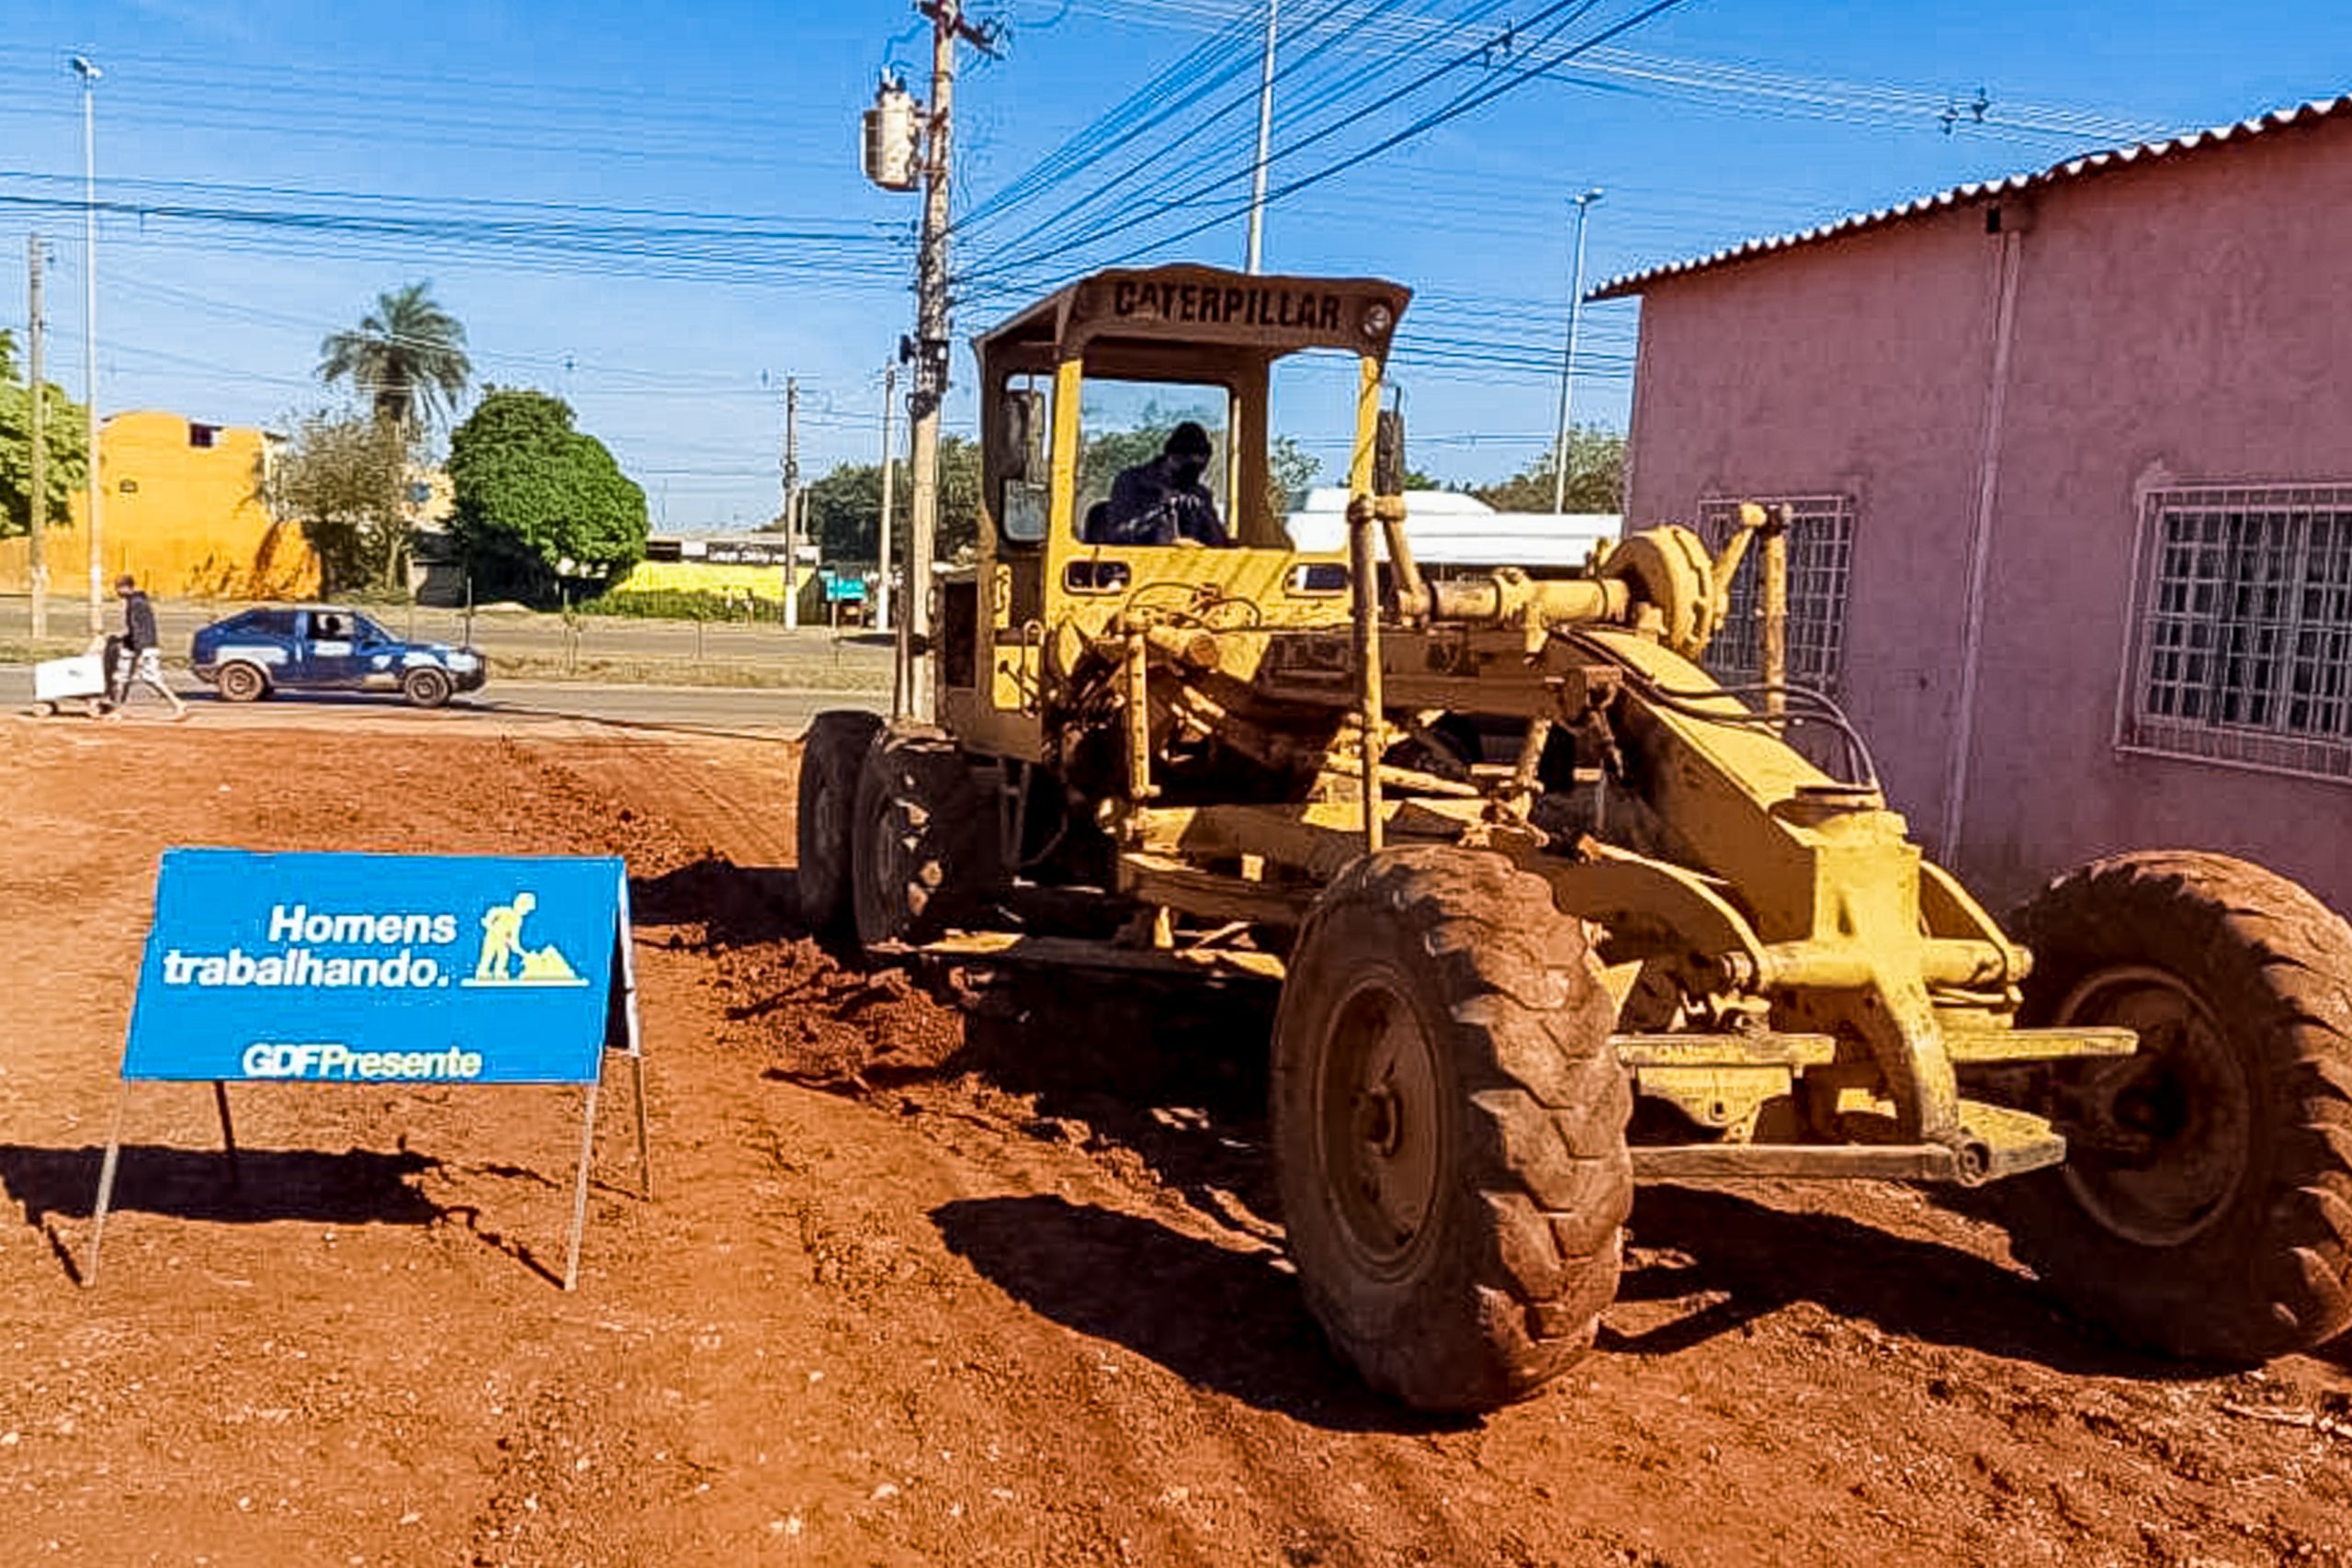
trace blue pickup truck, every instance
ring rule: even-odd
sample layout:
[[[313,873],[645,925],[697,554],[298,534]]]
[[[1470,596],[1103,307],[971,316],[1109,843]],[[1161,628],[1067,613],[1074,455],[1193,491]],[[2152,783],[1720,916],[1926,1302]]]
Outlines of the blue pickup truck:
[[[472,649],[403,642],[358,612],[330,605],[254,609],[206,625],[194,635],[191,651],[192,671],[231,702],[251,702],[277,691],[397,691],[420,708],[439,706],[455,693],[480,689],[487,676],[485,660]]]

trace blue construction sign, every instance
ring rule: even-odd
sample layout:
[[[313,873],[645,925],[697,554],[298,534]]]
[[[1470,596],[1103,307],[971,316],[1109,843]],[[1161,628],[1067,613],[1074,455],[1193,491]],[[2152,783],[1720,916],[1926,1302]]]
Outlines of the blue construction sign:
[[[608,1044],[634,1049],[633,998],[627,995],[622,944],[628,940],[626,869],[619,859],[274,853],[226,849],[166,850],[121,1071],[125,1079],[358,1083],[595,1083]]]
[[[577,1285],[602,1073],[608,1048],[625,1051],[633,1079],[641,1193],[652,1197],[643,1059],[638,1033],[625,863],[617,858],[414,856],[182,848],[165,851],[121,1069],[122,1093],[100,1168],[83,1284],[94,1287],[121,1153],[122,1117],[134,1080],[210,1081],[232,1179],[238,1164],[228,1084],[570,1084],[585,1089],[563,1289]]]

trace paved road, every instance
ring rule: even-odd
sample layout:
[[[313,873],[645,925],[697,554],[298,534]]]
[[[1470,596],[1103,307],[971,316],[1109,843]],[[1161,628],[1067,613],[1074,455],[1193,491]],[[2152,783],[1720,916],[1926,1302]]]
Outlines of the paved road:
[[[761,671],[763,677],[797,669],[809,672],[791,682],[814,688],[887,687],[890,664],[889,641],[878,634],[835,633],[822,628],[786,630],[774,624],[737,625],[583,615],[568,627],[560,615],[518,611],[482,611],[470,618],[470,641],[491,657],[493,676],[501,654],[548,660],[612,660]],[[467,616],[456,610],[389,606],[363,611],[397,636],[428,641],[461,642],[469,637]],[[167,656],[183,656],[196,628],[241,606],[189,601],[165,601],[156,604],[161,641]],[[22,595],[0,595],[0,642],[29,638],[29,600]],[[52,600],[50,623],[52,637],[76,637],[85,622],[84,604]],[[108,629],[119,624],[119,611],[109,606]]]
[[[328,695],[278,696],[253,705],[226,704],[199,683],[179,675],[173,682],[189,702],[195,722],[245,728],[362,728],[405,730],[421,726],[484,725],[505,728],[582,723],[635,728],[671,728],[766,736],[797,735],[818,711],[830,707],[887,707],[887,698],[861,693],[698,686],[610,685],[574,682],[492,681],[481,693],[455,699],[447,709],[422,713],[391,697]],[[0,665],[0,713],[24,713],[32,701],[31,672],[26,665]],[[129,714],[130,722],[161,722],[166,712],[152,694],[141,694]]]

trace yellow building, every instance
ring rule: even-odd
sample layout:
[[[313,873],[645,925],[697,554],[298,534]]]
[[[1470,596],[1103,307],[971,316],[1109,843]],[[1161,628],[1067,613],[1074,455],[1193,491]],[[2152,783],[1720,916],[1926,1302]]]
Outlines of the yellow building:
[[[320,563],[297,523],[274,521],[260,498],[267,440],[259,429],[198,423],[169,412],[140,410],[106,419],[100,433],[104,576],[107,581],[127,570],[157,595],[237,598],[307,598],[320,590]],[[51,598],[79,598],[85,592],[88,565],[85,497],[75,494],[73,526],[46,532],[45,549]],[[26,539],[0,539],[0,592],[26,592],[30,587]]]

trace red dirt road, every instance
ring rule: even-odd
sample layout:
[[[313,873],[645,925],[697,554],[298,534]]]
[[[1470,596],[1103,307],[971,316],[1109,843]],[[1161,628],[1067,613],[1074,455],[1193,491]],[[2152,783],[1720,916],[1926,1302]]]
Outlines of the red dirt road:
[[[790,748],[715,739],[85,728],[0,722],[0,971],[9,987],[0,1049],[0,1563],[1149,1563],[2352,1562],[2352,1371],[2315,1358],[2224,1374],[2115,1351],[2057,1317],[1984,1221],[1899,1187],[1645,1189],[1634,1209],[1633,1265],[1597,1354],[1545,1396],[1477,1424],[1430,1425],[1372,1399],[1324,1349],[1283,1261],[1261,1135],[1264,1012],[1252,998],[1182,997],[1124,987],[849,973],[790,926]],[[578,1099],[560,1089],[346,1089],[235,1090],[246,1182],[228,1185],[201,1089],[146,1085],[131,1100],[122,1185],[98,1288],[76,1283],[158,850],[192,841],[266,848],[624,852],[633,873],[659,1201],[637,1201],[626,1092],[609,1092],[580,1292],[559,1292]]]

